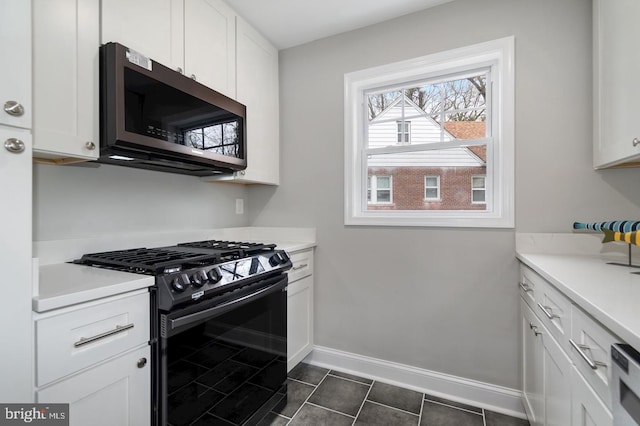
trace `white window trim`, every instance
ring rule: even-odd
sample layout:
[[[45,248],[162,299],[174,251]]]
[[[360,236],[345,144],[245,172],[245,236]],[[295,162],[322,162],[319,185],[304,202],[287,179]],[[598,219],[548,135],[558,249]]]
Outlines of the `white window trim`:
[[[401,136],[407,135],[406,140],[398,141],[397,144],[402,144],[406,145],[411,143],[411,121],[409,120],[396,120],[396,124],[398,128],[402,128],[400,129],[402,130],[397,132],[397,136],[403,135]],[[404,128],[406,128],[407,132],[404,132]],[[400,127],[405,127],[403,128]]]
[[[424,200],[429,202],[440,201],[441,201],[441,197],[440,176],[438,175],[425,175],[424,178]],[[426,194],[426,190],[430,188],[436,188],[437,190],[437,197],[427,197]],[[435,177],[437,179],[436,186],[427,186],[426,181],[427,178],[433,178]]]
[[[390,175],[371,175],[372,181],[376,180],[375,189],[373,184],[371,187],[371,192],[372,196],[371,197],[373,201],[374,197],[376,201],[366,202],[370,206],[374,206],[379,205],[383,206],[388,205],[393,205],[393,177]],[[377,181],[378,177],[389,177],[389,197],[390,201],[386,202],[386,201],[381,202],[377,200],[377,191],[379,190],[377,186]],[[374,196],[375,191],[375,197]]]
[[[345,74],[344,82],[345,142],[345,225],[476,227],[481,228],[514,228],[514,221],[514,52],[514,36],[504,38],[394,63]],[[488,197],[495,197],[487,202],[487,210],[441,211],[385,211],[367,210],[365,161],[361,156],[365,122],[363,101],[364,91],[387,85],[401,84],[407,81],[429,78],[482,66],[492,66],[492,92],[497,103],[490,125],[494,136],[500,145],[500,150],[494,150],[490,144],[487,148],[487,176],[485,181]]]
[[[485,175],[473,175],[471,178],[471,203],[474,204],[481,205],[486,204],[487,190],[487,179]],[[485,195],[485,201],[474,201],[473,199],[473,195],[474,191],[478,191],[480,190],[484,191]],[[473,185],[473,179],[476,178],[481,178],[479,177],[484,178],[484,187],[480,188],[475,188]]]

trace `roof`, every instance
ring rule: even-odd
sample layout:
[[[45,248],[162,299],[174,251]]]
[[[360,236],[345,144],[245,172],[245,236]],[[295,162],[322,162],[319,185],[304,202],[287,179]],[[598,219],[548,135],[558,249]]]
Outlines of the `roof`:
[[[444,123],[445,129],[453,136],[457,139],[466,140],[485,138],[486,136],[486,122],[482,121],[450,121]],[[486,145],[481,146],[472,146],[466,147],[486,163]]]

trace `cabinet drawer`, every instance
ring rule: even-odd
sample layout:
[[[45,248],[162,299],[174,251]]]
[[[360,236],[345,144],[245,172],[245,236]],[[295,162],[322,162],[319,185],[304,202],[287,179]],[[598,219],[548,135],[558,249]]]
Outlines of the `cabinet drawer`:
[[[313,249],[309,249],[301,251],[295,252],[290,253],[291,260],[293,265],[291,270],[288,273],[288,279],[290,283],[310,275],[313,273]]]
[[[49,316],[35,320],[36,338],[36,385],[40,386],[109,358],[148,341],[150,332],[150,310],[149,295],[147,291],[135,295],[113,298],[107,301]]]
[[[604,402],[608,409],[611,409],[611,395],[610,391],[611,375],[611,366],[610,349],[612,344],[621,341],[576,306],[572,305],[571,349],[570,354],[575,366],[589,384]]]
[[[521,272],[520,276],[519,289],[522,299],[528,304],[530,308],[535,309],[535,305],[536,295],[540,288],[539,283],[544,280],[530,269],[522,264],[521,267]]]
[[[536,305],[534,310],[551,333],[561,345],[565,351],[569,352],[569,341],[571,333],[571,301],[548,282],[543,280],[536,292]]]

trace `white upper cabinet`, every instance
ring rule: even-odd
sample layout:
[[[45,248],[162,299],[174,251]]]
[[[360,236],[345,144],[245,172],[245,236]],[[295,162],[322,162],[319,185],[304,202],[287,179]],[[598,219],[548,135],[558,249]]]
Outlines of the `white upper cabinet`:
[[[636,0],[593,0],[594,20],[594,168],[600,168],[624,164],[638,166],[640,161],[640,122],[637,117],[640,112],[638,101],[640,97],[640,86],[637,82],[637,77],[640,73],[640,54],[637,47],[640,43],[640,34],[635,31],[636,19],[640,14],[640,3]]]
[[[236,72],[237,94],[236,99],[247,107],[247,158],[248,166],[246,170],[237,172],[232,176],[219,176],[208,178],[202,180],[219,180],[243,183],[258,183],[274,185],[279,185],[279,108],[278,51],[263,37],[242,19],[237,16],[236,31]]]
[[[232,98],[236,97],[236,61],[235,12],[220,0],[185,0],[184,7],[184,71],[186,75],[211,88]]]
[[[55,162],[67,162],[69,158],[84,160],[96,159],[99,153],[98,116],[99,33],[97,24],[99,20],[99,0],[33,0],[33,88],[34,110],[33,124],[34,140],[34,157],[50,159]]]
[[[183,68],[184,53],[183,32],[183,0],[108,0],[101,3],[101,33],[100,42],[104,44],[111,42],[117,42],[139,52],[144,55],[172,69]]]
[[[5,125],[26,128],[31,128],[32,109],[31,104],[31,43],[30,26],[24,24],[30,22],[30,8],[28,2],[17,0],[5,0],[0,3],[0,57],[3,61],[2,79],[0,77],[0,92],[2,96],[0,103],[3,109],[0,113],[0,124]]]
[[[164,65],[180,72],[219,92],[231,97],[235,97],[235,12],[220,0],[137,0],[133,2],[126,0],[111,0],[102,2],[101,19],[101,43],[118,42]]]

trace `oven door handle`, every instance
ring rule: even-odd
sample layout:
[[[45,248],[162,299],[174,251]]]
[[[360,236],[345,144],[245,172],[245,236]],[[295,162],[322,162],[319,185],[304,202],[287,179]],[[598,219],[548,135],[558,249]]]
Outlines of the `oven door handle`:
[[[287,285],[287,280],[285,279],[274,284],[247,295],[198,312],[186,315],[173,319],[169,319],[169,327],[171,331],[181,327],[190,325],[194,323],[221,315],[231,310],[260,298],[284,289]]]

